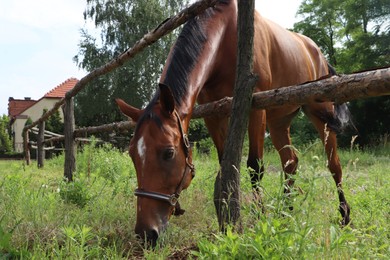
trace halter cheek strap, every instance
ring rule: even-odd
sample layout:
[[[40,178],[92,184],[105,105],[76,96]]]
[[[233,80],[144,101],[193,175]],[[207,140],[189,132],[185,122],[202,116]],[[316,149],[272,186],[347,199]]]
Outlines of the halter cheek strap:
[[[184,213],[184,210],[181,209],[178,201],[180,194],[183,189],[183,184],[185,179],[188,172],[191,172],[192,178],[195,176],[195,166],[191,163],[192,160],[190,154],[190,145],[189,140],[183,129],[182,123],[179,115],[175,109],[174,113],[177,119],[180,132],[182,137],[184,153],[186,157],[185,161],[186,165],[183,173],[182,178],[176,189],[175,193],[170,195],[157,192],[142,190],[144,189],[136,189],[134,194],[139,197],[144,197],[157,200],[163,201],[168,203],[175,208],[175,215],[180,215]]]
[[[140,189],[136,189],[134,193],[136,196],[141,197],[151,198],[152,199],[164,201],[168,203],[172,206],[175,206],[178,201],[179,195],[179,194],[174,193],[176,194],[169,195],[161,193],[155,192],[147,191]]]

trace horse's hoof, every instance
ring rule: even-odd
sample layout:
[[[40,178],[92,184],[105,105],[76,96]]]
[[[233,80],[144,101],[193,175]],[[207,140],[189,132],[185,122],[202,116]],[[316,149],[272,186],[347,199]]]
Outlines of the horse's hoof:
[[[340,203],[339,208],[340,214],[341,212],[342,218],[341,225],[344,227],[348,225],[350,222],[350,208],[348,204],[346,203]]]

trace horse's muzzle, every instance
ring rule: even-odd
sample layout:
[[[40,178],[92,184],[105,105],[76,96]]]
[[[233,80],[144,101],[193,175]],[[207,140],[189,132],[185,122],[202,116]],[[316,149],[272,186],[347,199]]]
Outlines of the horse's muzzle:
[[[149,227],[142,227],[136,226],[135,230],[135,234],[136,232],[138,238],[148,246],[155,247],[157,243],[157,241],[161,233],[163,233],[166,228],[168,224],[167,222],[166,224],[160,227],[155,226]]]

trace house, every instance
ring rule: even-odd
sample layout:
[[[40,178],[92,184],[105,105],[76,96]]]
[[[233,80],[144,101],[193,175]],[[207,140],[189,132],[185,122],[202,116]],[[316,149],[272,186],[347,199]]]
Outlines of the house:
[[[30,117],[32,121],[38,120],[42,115],[44,110],[50,110],[61,98],[65,97],[65,94],[75,86],[79,79],[74,78],[70,78],[65,81],[45,94],[43,97],[38,100],[33,100],[30,98],[26,97],[23,99],[15,99],[12,97],[9,98],[8,109],[8,114],[10,118],[10,123],[13,140],[14,148],[16,152],[23,152],[23,141],[22,132],[26,122]],[[63,114],[61,108],[59,111],[61,119],[63,120]]]

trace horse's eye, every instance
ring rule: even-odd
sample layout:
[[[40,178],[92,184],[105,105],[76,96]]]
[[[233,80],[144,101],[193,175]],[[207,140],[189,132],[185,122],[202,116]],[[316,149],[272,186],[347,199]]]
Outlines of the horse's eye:
[[[163,155],[163,159],[166,160],[170,160],[174,158],[175,152],[174,148],[166,148],[168,149],[164,150]]]

